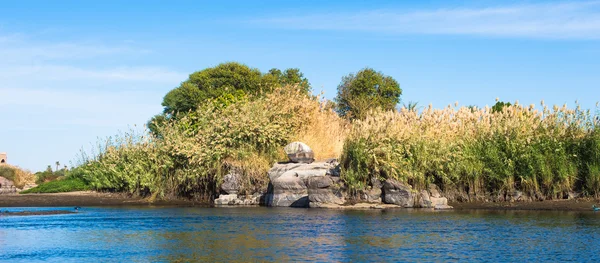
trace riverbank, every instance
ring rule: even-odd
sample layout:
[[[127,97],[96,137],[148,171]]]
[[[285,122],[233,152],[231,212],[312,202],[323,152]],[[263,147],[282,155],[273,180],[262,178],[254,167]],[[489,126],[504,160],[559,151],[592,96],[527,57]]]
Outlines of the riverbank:
[[[116,206],[143,205],[166,206],[208,206],[204,203],[189,200],[164,200],[151,202],[147,199],[136,197],[130,197],[124,194],[116,193],[102,193],[90,191],[77,192],[41,194],[4,195],[0,196],[0,207],[50,207],[73,206]],[[590,211],[592,205],[600,203],[598,200],[588,198],[584,199],[558,200],[551,200],[531,202],[453,202],[448,204],[458,210],[480,209],[493,210],[537,210],[578,211]],[[320,208],[331,209],[381,209],[398,208],[395,205],[359,203],[351,206],[323,206]]]
[[[0,207],[50,207],[73,206],[117,206],[140,205],[157,205],[180,206],[199,206],[204,204],[188,200],[180,200],[158,201],[151,202],[147,199],[136,197],[129,197],[128,195],[119,193],[102,193],[91,191],[81,191],[77,192],[56,193],[46,194],[26,194],[4,195],[0,195]]]
[[[598,200],[587,198],[584,199],[555,200],[551,200],[528,202],[463,202],[465,203],[455,202],[449,204],[455,208],[455,209],[462,210],[483,209],[488,210],[528,210],[551,211],[591,211],[593,205],[600,203]]]

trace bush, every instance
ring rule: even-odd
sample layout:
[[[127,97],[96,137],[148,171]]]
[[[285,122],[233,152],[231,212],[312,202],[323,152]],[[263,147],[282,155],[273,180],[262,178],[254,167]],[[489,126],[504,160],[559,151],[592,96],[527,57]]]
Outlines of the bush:
[[[57,193],[64,192],[83,191],[87,191],[92,189],[83,179],[75,177],[71,177],[57,180],[41,184],[34,188],[29,189],[24,191],[21,191],[20,194],[41,193]]]

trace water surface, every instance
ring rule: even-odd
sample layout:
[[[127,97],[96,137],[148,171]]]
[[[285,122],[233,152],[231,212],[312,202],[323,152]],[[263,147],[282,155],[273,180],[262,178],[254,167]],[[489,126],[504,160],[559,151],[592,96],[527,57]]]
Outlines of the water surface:
[[[0,262],[184,262],[191,261],[214,262],[264,262],[313,261],[322,262],[383,262],[470,261],[517,262],[564,261],[591,262],[600,260],[600,213],[584,212],[500,211],[472,211],[384,210],[345,211],[313,209],[271,208],[179,208],[141,207],[89,208],[85,207],[75,214],[36,216],[0,216]],[[9,208],[8,211],[72,209],[68,208]]]

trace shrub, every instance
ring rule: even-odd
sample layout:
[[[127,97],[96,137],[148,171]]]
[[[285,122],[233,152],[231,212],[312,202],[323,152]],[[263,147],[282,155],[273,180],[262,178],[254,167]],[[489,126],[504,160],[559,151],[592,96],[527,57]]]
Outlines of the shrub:
[[[20,192],[20,194],[41,193],[54,193],[65,192],[82,191],[86,191],[91,189],[90,187],[83,179],[75,177],[66,178],[49,182],[44,183],[37,186],[37,187],[26,190]]]

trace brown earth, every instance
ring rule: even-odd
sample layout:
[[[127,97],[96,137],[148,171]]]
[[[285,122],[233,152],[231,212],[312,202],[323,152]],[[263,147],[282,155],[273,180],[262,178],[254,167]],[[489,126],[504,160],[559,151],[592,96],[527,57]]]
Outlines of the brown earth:
[[[457,203],[449,203],[456,209],[478,209],[501,210],[545,210],[568,211],[592,211],[592,206],[600,203],[598,200],[590,199],[573,199],[569,200],[552,200],[529,202],[479,202]]]
[[[116,206],[139,205],[158,205],[185,206],[204,205],[201,203],[188,200],[181,200],[159,201],[151,202],[147,199],[136,197],[130,197],[125,194],[115,193],[102,193],[89,191],[83,192],[54,193],[50,194],[24,194],[0,195],[0,207],[47,207],[70,206]]]
[[[50,215],[67,214],[71,214],[76,212],[70,211],[52,210],[54,211],[29,211],[9,212],[8,211],[2,212],[0,210],[0,216],[22,216],[41,215]]]

